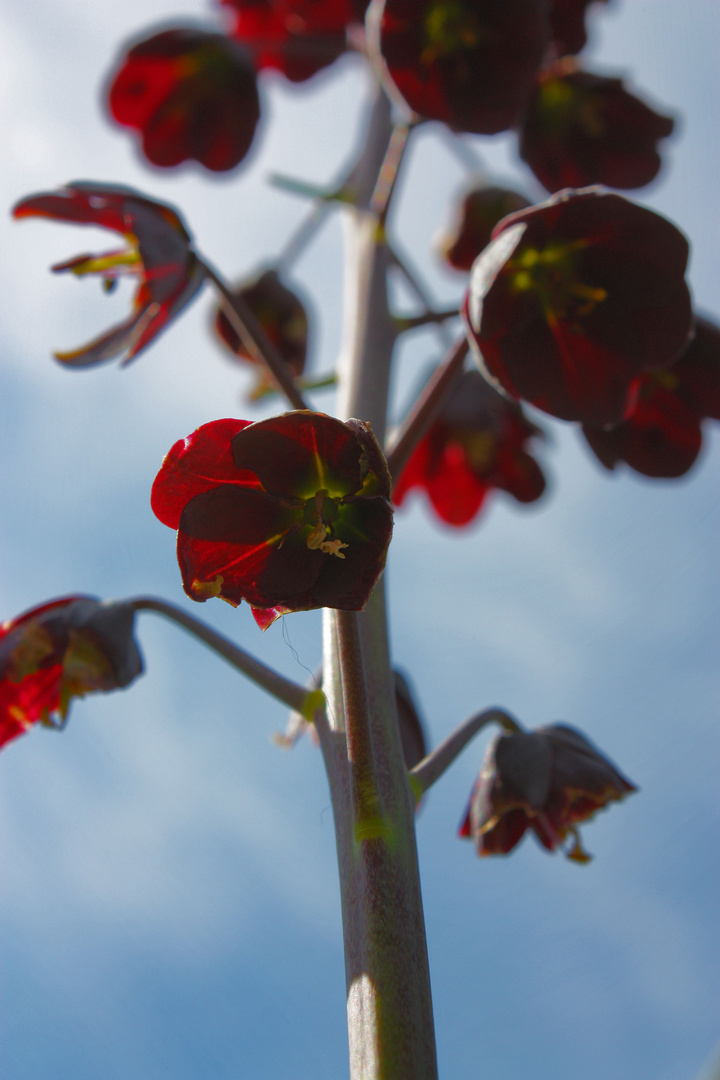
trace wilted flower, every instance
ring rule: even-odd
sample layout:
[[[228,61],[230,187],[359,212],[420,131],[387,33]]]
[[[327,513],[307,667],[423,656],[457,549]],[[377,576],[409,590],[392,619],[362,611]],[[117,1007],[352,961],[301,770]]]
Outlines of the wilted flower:
[[[543,72],[535,94],[522,121],[520,133],[520,154],[550,193],[563,188],[576,188],[599,183],[622,189],[634,189],[649,183],[662,167],[656,143],[672,134],[674,120],[658,113],[625,89],[621,79],[602,77],[580,69],[573,58],[565,58]]]
[[[670,369],[641,375],[635,386],[635,400],[626,419],[614,427],[600,428],[583,425],[583,432],[590,446],[602,464],[611,471],[621,460],[641,474],[652,477],[668,478],[681,476],[689,470],[698,456],[702,443],[702,421],[705,417],[720,420],[720,329],[705,319],[697,318],[694,338],[679,360]]]
[[[410,109],[426,118],[439,120],[460,131],[491,134],[507,129],[516,121],[532,91],[548,43],[545,0],[375,0],[368,13],[369,40],[373,58]]]
[[[572,837],[572,846],[565,854],[575,861],[586,862],[591,858],[581,847],[577,826],[612,801],[619,800],[637,789],[579,732],[565,725],[555,724],[532,732],[508,733],[496,737],[489,746],[459,834],[474,841],[479,855],[506,854],[516,846],[529,828],[549,852],[561,847],[567,836]]]
[[[476,371],[466,371],[456,382],[440,414],[416,448],[394,487],[393,500],[399,506],[412,487],[424,488],[436,513],[446,523],[455,526],[466,526],[479,512],[489,491],[494,488],[505,490],[520,502],[528,503],[540,498],[545,488],[545,480],[539,465],[524,447],[531,438],[543,433],[526,418],[521,408],[501,395]]]
[[[96,691],[108,691],[128,686],[142,671],[142,660],[132,635],[134,612],[130,605],[119,603],[103,603],[88,597],[67,597],[35,608],[0,626],[0,746],[25,732],[37,722],[55,727],[65,721],[72,698]]]
[[[549,0],[549,13],[552,43],[557,55],[575,54],[581,51],[587,41],[585,22],[586,9],[594,3],[607,3],[609,0]]]
[[[692,329],[691,300],[684,278],[689,246],[683,234],[662,216],[600,188],[559,192],[552,199],[506,218],[495,229],[493,241],[474,264],[463,312],[479,364],[513,397],[521,398],[562,419],[579,420],[598,426],[620,422],[631,405],[633,382],[642,372],[670,368],[688,344]]]
[[[235,167],[249,151],[260,115],[260,107],[254,66],[247,52],[236,42],[223,35],[190,28],[177,28],[163,31],[133,45],[128,51],[109,88],[108,101],[111,114],[118,123],[142,132],[142,146],[145,157],[156,166],[171,167],[193,158],[212,171],[226,171]]]
[[[299,297],[281,282],[276,271],[269,270],[241,284],[233,293],[246,303],[294,377],[301,376],[305,367],[308,338],[308,319],[305,307]],[[223,310],[219,307],[215,320],[215,329],[219,337],[236,358],[258,367],[256,360],[247,350]],[[263,365],[260,369],[258,385],[251,396],[260,396],[270,383]]]
[[[364,5],[356,0],[220,0],[221,4],[233,10],[234,18],[233,34],[250,52],[257,69],[279,69],[290,81],[304,81],[323,68],[333,63],[347,48],[346,28],[353,22],[362,21]]]
[[[121,275],[135,275],[139,280],[131,317],[85,346],[72,352],[56,353],[56,359],[73,366],[86,366],[108,360],[122,354],[126,363],[149,345],[200,289],[204,279],[204,271],[190,247],[191,239],[179,215],[169,206],[149,199],[127,186],[75,182],[54,192],[37,194],[21,200],[12,211],[16,218],[43,217],[58,221],[108,228],[123,235],[129,244],[125,249],[95,256],[83,255],[52,267],[53,272],[70,271],[77,276],[100,274],[106,289],[111,289]]]
[[[479,186],[467,192],[457,209],[451,227],[439,240],[439,248],[446,261],[455,269],[469,272],[475,259],[489,243],[495,227],[504,217],[530,206],[530,202],[516,191],[490,186]]]
[[[325,414],[297,411],[254,423],[231,419],[210,422],[175,444],[164,461],[152,490],[152,507],[159,520],[178,531],[178,558],[186,593],[196,601],[218,596],[237,606],[244,598],[253,608],[256,620],[263,629],[282,613],[323,607],[362,610],[383,569],[392,530],[389,477],[386,462],[369,426],[355,419],[344,423]]]

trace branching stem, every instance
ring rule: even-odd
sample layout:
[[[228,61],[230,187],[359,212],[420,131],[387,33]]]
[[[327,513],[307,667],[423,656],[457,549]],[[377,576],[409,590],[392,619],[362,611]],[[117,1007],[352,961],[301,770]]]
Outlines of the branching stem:
[[[497,708],[489,708],[468,718],[437,747],[410,771],[411,782],[417,797],[423,794],[445,771],[459,755],[468,743],[484,728],[491,723],[498,723],[506,732],[519,733],[524,729],[504,710]]]

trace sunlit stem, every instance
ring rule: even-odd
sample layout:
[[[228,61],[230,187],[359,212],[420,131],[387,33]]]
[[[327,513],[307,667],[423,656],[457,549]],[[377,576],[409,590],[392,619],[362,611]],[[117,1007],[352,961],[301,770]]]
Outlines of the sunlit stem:
[[[150,611],[161,615],[174,622],[206,645],[233,666],[250,680],[290,708],[300,713],[307,719],[313,721],[318,708],[322,711],[323,694],[319,691],[310,690],[289,680],[253,657],[224,636],[219,634],[204,623],[174,605],[160,599],[149,597],[137,597],[125,602],[136,611]]]
[[[465,358],[469,348],[467,338],[464,334],[454,344],[439,367],[435,370],[410,412],[388,443],[386,454],[388,465],[392,478],[396,482],[414,450],[440,412],[462,370]]]
[[[199,259],[208,278],[216,288],[220,295],[223,310],[244,346],[256,362],[264,367],[279,391],[283,393],[293,408],[301,410],[308,408],[283,358],[258,321],[244,298],[234,294],[221,276],[205,261],[205,260]]]
[[[404,317],[396,317],[395,321],[399,334],[429,325],[440,324],[450,320],[459,317],[459,306],[439,311],[429,310],[420,315]]]
[[[512,733],[520,733],[523,729],[515,719],[502,709],[496,708],[489,708],[468,718],[422,761],[410,771],[411,784],[418,799],[437,780],[454,761],[470,741],[483,729],[491,723],[499,724],[505,731]]]
[[[438,1080],[428,963],[414,829],[414,801],[403,762],[390,661],[382,580],[376,587],[364,611],[356,615],[356,644],[341,612],[327,611],[324,617],[323,683],[332,731],[326,742],[335,821],[343,919],[351,1080]],[[370,207],[392,134],[390,104],[378,88],[364,144],[353,173],[354,206],[347,211],[345,347],[339,367],[338,412],[343,419],[353,416],[369,422],[382,445],[385,436],[390,367],[397,334],[389,311],[387,287],[391,261],[382,223]],[[363,823],[376,804],[381,810],[380,828],[364,831]],[[347,715],[359,703],[351,686],[361,671],[365,706]],[[348,647],[355,652],[354,674],[342,654]],[[367,789],[358,791],[358,782],[369,779]],[[363,758],[368,769],[353,768]]]

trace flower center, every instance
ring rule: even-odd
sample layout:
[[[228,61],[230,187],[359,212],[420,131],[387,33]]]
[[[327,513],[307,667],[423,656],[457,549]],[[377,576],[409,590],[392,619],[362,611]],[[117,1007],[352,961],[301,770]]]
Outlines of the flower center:
[[[481,40],[482,32],[478,19],[474,12],[468,10],[466,5],[456,0],[442,0],[431,7],[425,19],[425,28],[426,44],[420,60],[427,64],[434,63],[438,58],[452,54],[461,50],[476,47]]]
[[[545,249],[528,248],[506,265],[510,272],[513,290],[517,292],[535,291],[538,295],[549,323],[586,316],[592,312],[596,306],[607,298],[607,290],[586,284],[578,279],[575,266],[578,251],[588,245],[583,240],[563,245],[548,245]]]
[[[305,523],[311,527],[306,539],[307,547],[312,550],[320,550],[341,559],[345,558],[341,550],[349,546],[333,536],[333,525],[339,514],[339,509],[337,501],[329,497],[327,490],[323,488],[317,491],[313,498],[306,501],[303,513]]]

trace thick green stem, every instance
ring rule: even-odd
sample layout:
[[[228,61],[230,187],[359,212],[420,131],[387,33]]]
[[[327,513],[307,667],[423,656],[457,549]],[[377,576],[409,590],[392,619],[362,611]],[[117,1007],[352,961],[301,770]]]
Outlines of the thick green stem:
[[[397,718],[381,581],[363,613],[324,612],[324,685],[333,749],[326,757],[333,795],[344,932],[351,1080],[436,1080],[437,1070],[428,964],[414,828],[413,800],[403,760]],[[358,205],[347,213],[346,286],[346,345],[339,371],[338,414],[343,418],[354,416],[370,422],[381,444],[385,435],[390,367],[396,335],[388,305],[387,276],[391,260],[380,218],[368,208],[392,133],[389,104],[382,93],[378,93],[365,146],[353,176]]]

